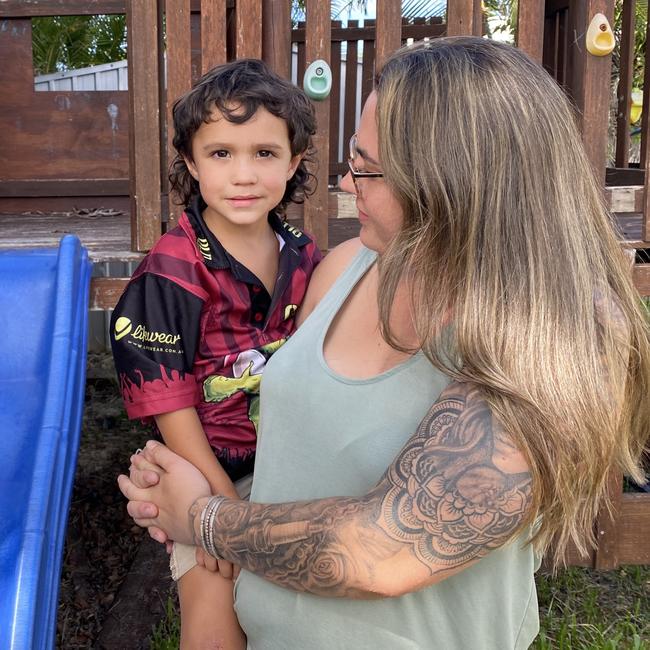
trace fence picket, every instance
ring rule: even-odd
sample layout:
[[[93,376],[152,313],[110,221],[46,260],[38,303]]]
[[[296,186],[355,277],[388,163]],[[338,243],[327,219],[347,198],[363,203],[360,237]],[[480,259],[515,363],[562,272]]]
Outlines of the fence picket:
[[[615,167],[620,168],[627,168],[629,164],[630,128],[629,124],[632,100],[631,95],[633,83],[635,20],[635,0],[624,0],[622,20],[622,37],[620,43],[620,71],[617,93],[616,147],[615,154]]]
[[[236,7],[236,54],[237,58],[262,58],[262,0],[237,0]]]
[[[376,39],[376,50],[375,55],[378,66],[381,66],[387,56],[400,47],[401,41],[401,4],[400,0],[377,0]]]
[[[165,0],[167,44],[166,71],[167,75],[165,109],[167,130],[166,154],[163,158],[163,187],[168,188],[167,176],[169,165],[176,154],[172,146],[173,130],[172,108],[175,101],[192,87],[191,37],[191,13],[190,0]],[[167,201],[167,229],[173,227],[177,222],[182,212],[182,207],[175,202],[175,197],[168,192]]]
[[[650,68],[648,64],[648,53],[646,48],[643,88],[643,103],[644,109],[642,113],[641,142],[640,165],[644,172],[643,213],[643,221],[641,237],[642,241],[647,242],[650,240],[650,156],[647,155],[648,145],[650,141]],[[650,13],[649,11],[646,27],[646,44],[650,44]]]
[[[314,143],[318,156],[318,165],[316,171],[317,186],[314,193],[306,200],[304,208],[304,226],[315,238],[321,250],[328,250],[328,187],[329,165],[329,121],[330,99],[326,99],[314,102],[317,122],[317,132],[314,136]],[[307,65],[319,58],[329,63],[330,55],[331,29],[330,18],[330,0],[306,0],[306,9],[307,19],[305,43]]]
[[[341,162],[339,154],[340,117],[341,83],[341,42],[332,40],[331,45],[331,53],[332,89],[330,97],[330,121],[329,126],[330,130],[329,155],[330,160],[329,169],[329,184],[333,186],[337,184],[337,175],[332,173],[332,168],[336,166]],[[332,21],[332,27],[341,28],[341,21]],[[343,155],[347,155],[345,151]]]
[[[263,0],[263,14],[262,57],[278,75],[289,80],[291,76],[291,5],[284,0]]]
[[[478,28],[475,24],[476,20],[476,5],[480,5],[480,0],[448,0],[447,13],[447,36],[468,35],[476,34]]]
[[[201,51],[201,66],[202,74],[219,64],[225,63],[227,59],[226,30],[226,0],[202,0],[201,5],[200,27]]]
[[[373,87],[375,70],[376,47],[375,47],[376,39],[366,38],[363,42],[363,57],[362,68],[361,91],[361,106],[362,108]],[[374,20],[367,20],[363,23],[371,27],[376,26],[376,21]],[[376,33],[378,37],[379,27],[376,27]]]
[[[528,2],[521,2],[519,6],[517,20],[517,46],[528,54],[534,59],[541,63],[543,55],[543,29],[540,28],[544,23],[545,0],[528,0]]]
[[[571,41],[572,59],[577,63],[573,66],[571,87],[574,100],[581,118],[580,122],[584,144],[595,174],[604,185],[607,149],[609,105],[609,89],[611,69],[611,56],[597,57],[588,53],[585,46],[585,35],[590,21],[597,12],[607,16],[609,21],[613,23],[614,0],[586,0],[578,4],[576,2],[572,30],[581,35],[580,39]]]
[[[356,128],[356,100],[357,76],[358,40],[348,40],[346,47],[346,65],[344,101],[343,145],[344,149],[344,155],[347,156],[347,149],[349,141]],[[359,24],[357,20],[348,21],[348,26],[354,28]]]
[[[158,15],[156,3],[142,3],[131,0],[127,14],[128,47],[130,55],[128,60],[130,84],[129,101],[129,136],[131,216],[131,239],[132,251],[146,251],[152,247],[161,234],[161,201],[159,107],[158,48]]]

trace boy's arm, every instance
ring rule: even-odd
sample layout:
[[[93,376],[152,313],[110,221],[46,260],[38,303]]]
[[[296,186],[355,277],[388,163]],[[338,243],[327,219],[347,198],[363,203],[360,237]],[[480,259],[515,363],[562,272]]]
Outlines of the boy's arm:
[[[167,446],[197,467],[208,481],[214,493],[226,495],[235,498],[239,498],[231,480],[216,458],[205,434],[197,413],[195,407],[189,407],[155,416],[156,423]]]

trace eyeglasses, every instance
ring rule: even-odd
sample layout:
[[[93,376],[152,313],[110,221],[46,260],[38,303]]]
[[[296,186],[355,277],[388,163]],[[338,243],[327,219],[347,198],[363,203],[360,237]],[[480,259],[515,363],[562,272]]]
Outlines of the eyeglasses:
[[[353,182],[357,191],[359,191],[358,182],[358,178],[383,178],[384,174],[381,172],[366,172],[357,170],[354,165],[359,155],[357,148],[357,135],[356,133],[351,136],[349,143],[349,152],[348,165]]]

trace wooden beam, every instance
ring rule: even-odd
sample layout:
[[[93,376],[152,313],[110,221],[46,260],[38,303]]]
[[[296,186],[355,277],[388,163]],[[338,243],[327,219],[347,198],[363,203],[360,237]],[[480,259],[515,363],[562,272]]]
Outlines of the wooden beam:
[[[572,71],[573,81],[571,85],[574,100],[580,116],[580,124],[583,142],[596,177],[599,181],[604,182],[607,152],[611,62],[611,54],[602,57],[589,54],[586,49],[585,36],[590,22],[596,13],[603,13],[612,24],[613,22],[614,0],[585,0],[581,2],[575,2],[571,9],[575,7],[573,27],[581,37],[571,40],[572,57],[575,63]]]
[[[201,6],[201,70],[203,74],[219,64],[225,63],[227,59],[226,48],[226,0],[203,0]]]
[[[645,109],[642,114],[641,150],[640,165],[645,171],[644,194],[644,217],[642,235],[642,239],[646,241],[650,240],[650,158],[647,154],[650,143],[650,65],[646,64],[644,72],[644,79],[643,100]],[[646,28],[646,44],[650,43],[650,12],[648,12]],[[648,58],[648,53],[646,47],[646,63]]]
[[[646,163],[646,155],[648,146],[648,142],[650,138],[650,111],[643,109],[641,120],[641,136],[640,159],[640,167],[644,170]],[[645,66],[643,82],[643,106],[647,107],[650,102],[650,66]],[[647,44],[650,37],[650,14],[649,12],[645,35]]]
[[[476,5],[480,5],[480,0],[448,0],[447,7],[447,36],[472,35],[476,34],[479,28],[475,25],[477,16]]]
[[[611,512],[603,507],[598,516],[596,524],[596,531],[597,547],[594,560],[594,568],[601,570],[609,570],[617,568],[619,564],[618,547],[618,529],[620,510],[623,488],[623,478],[621,472],[615,471],[609,476],[607,488],[612,503]]]
[[[118,278],[97,277],[91,278],[90,289],[89,310],[108,310],[114,308],[123,292],[130,278]]]
[[[129,91],[130,117],[129,121],[131,198],[132,203],[131,218],[131,239],[133,251],[146,251],[152,247],[161,234],[160,128],[158,48],[158,24],[157,3],[129,0],[127,15]]]
[[[619,186],[615,187],[606,187],[605,196],[606,203],[610,211],[616,213],[637,213],[642,211],[643,207],[643,186]]]
[[[125,14],[127,10],[127,0],[1,0],[0,5],[0,17],[7,18],[71,15]]]
[[[363,58],[362,67],[361,90],[361,107],[363,107],[368,96],[372,90],[374,85],[374,79],[376,67],[375,66],[376,41],[371,39],[365,39],[363,42]],[[374,20],[366,19],[365,24],[375,24]]]
[[[306,200],[304,210],[304,219],[305,229],[314,236],[321,250],[328,250],[328,216],[327,212],[328,200],[329,152],[329,119],[330,101],[329,97],[324,100],[314,102],[317,124],[317,131],[313,138],[315,148],[318,153],[318,165],[315,173],[317,182],[316,191]],[[306,0],[306,65],[310,64],[318,58],[330,63],[330,0]]]
[[[124,196],[129,194],[129,179],[120,179],[108,178],[106,179],[31,179],[6,181],[0,180],[0,197],[54,197],[77,196]]]
[[[543,56],[544,26],[545,20],[545,4],[544,0],[529,0],[526,2],[520,2],[519,5],[517,19],[517,46],[535,60],[541,64]]]
[[[620,72],[617,93],[616,147],[615,156],[615,164],[617,168],[627,168],[629,164],[631,98],[633,82],[635,34],[635,0],[624,0],[621,31],[622,35],[620,46]]]
[[[238,59],[243,58],[262,58],[262,0],[239,0],[236,4],[236,56]]]
[[[376,69],[380,68],[387,57],[401,46],[401,28],[402,24],[401,15],[401,4],[400,0],[377,0],[376,37],[375,60]]]
[[[170,164],[176,154],[172,145],[173,131],[172,107],[176,100],[191,88],[192,84],[190,5],[190,0],[165,0],[166,16],[167,53],[166,68],[167,76],[166,85],[165,106],[166,136],[164,162],[163,186],[166,190],[168,186],[167,176]],[[167,228],[173,227],[177,222],[182,212],[182,206],[177,205],[174,201],[174,197],[170,191],[167,198]]]
[[[633,268],[633,281],[636,288],[640,295],[643,296],[650,297],[650,264],[636,264]]]
[[[349,20],[347,28],[338,27],[332,26],[331,40],[344,42],[356,40],[373,40],[376,35],[375,21],[366,20],[363,27],[358,27],[358,21],[353,20]],[[438,19],[431,19],[430,24],[403,24],[401,28],[402,39],[412,38],[415,40],[420,40],[426,37],[441,37],[447,35],[447,26]],[[299,27],[291,31],[291,42],[304,43],[305,39],[305,27]]]
[[[329,128],[330,132],[329,143],[329,181],[332,185],[336,185],[338,181],[337,176],[338,172],[332,169],[338,165],[340,160],[339,151],[339,136],[343,127],[340,118],[341,96],[341,43],[332,41],[331,44],[331,54],[332,88],[330,96],[330,117]],[[333,21],[332,26],[340,26],[341,21]],[[343,157],[347,156],[347,152],[342,151]]]
[[[291,42],[292,38],[291,27],[291,4],[284,0],[263,0],[263,11],[262,15],[263,21],[262,57],[278,75],[286,79],[291,79]]]
[[[650,537],[650,494],[634,493],[627,493],[622,496],[620,507],[619,528],[619,560],[621,564],[650,564],[650,545],[648,541]]]

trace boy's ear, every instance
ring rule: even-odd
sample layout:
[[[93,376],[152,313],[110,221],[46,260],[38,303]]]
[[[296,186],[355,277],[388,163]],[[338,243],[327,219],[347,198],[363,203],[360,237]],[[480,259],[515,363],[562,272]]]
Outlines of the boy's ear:
[[[193,161],[188,158],[184,156],[183,155],[183,159],[192,177],[197,181],[199,180],[198,170],[197,169]]]
[[[292,178],[296,171],[298,166],[302,160],[306,152],[301,153],[297,154],[291,158],[290,164],[289,168],[287,172],[287,182]]]

